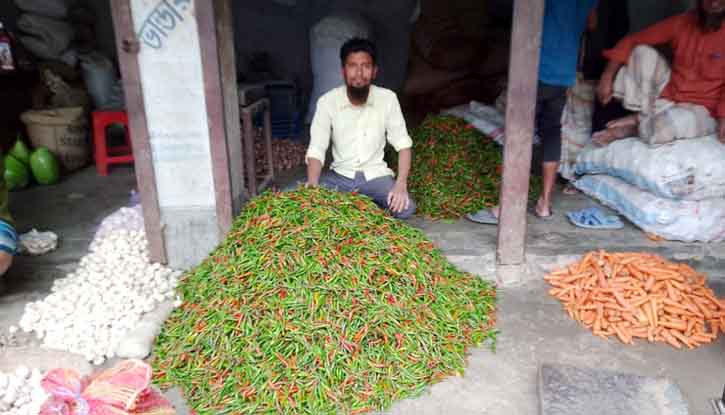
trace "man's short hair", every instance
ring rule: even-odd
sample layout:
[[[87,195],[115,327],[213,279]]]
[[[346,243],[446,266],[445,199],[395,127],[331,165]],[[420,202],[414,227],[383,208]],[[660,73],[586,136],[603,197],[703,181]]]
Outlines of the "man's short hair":
[[[376,59],[377,51],[375,44],[371,40],[363,38],[351,38],[344,43],[341,48],[340,53],[341,62],[342,66],[345,66],[346,60],[349,55],[353,53],[362,52],[368,53],[371,57],[374,65],[378,64],[377,63]]]

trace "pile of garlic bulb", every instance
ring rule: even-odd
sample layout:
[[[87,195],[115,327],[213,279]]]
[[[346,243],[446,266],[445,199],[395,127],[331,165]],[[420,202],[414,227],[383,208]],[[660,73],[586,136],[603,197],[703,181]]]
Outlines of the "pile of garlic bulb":
[[[140,208],[123,208],[105,221],[91,244],[89,254],[82,258],[77,269],[65,277],[55,281],[50,294],[43,300],[27,304],[20,322],[20,328],[26,332],[34,331],[43,342],[43,347],[80,354],[95,364],[102,364],[106,358],[114,357],[116,348],[129,331],[135,328],[143,314],[154,310],[158,303],[175,298],[175,288],[182,273],[157,264],[151,265],[142,221],[139,229]]]
[[[118,210],[104,219],[97,230],[94,236],[94,240],[99,240],[118,230],[139,231],[144,231],[144,223],[141,205],[137,205],[132,207],[123,207]]]
[[[38,414],[41,407],[46,400],[48,396],[41,386],[42,374],[36,369],[31,370],[23,366],[19,366],[14,373],[4,373],[0,372],[0,414],[5,415],[34,415]]]

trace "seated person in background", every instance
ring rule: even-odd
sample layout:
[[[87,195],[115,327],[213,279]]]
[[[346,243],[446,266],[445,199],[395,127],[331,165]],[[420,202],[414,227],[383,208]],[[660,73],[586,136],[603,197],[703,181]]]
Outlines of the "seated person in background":
[[[394,92],[371,84],[377,76],[376,48],[372,41],[356,38],[348,41],[341,48],[342,73],[345,84],[328,92],[318,100],[310,131],[310,143],[306,156],[308,185],[313,186],[321,185],[331,189],[346,192],[354,191],[369,197],[383,209],[389,209],[396,218],[406,219],[413,215],[416,207],[407,190],[407,181],[412,159],[412,141],[408,133],[399,102]],[[393,172],[384,161],[384,151],[387,140],[398,153],[398,176],[395,180]],[[332,144],[333,160],[330,173],[321,174],[330,140]]]
[[[721,142],[725,143],[725,24],[725,0],[699,0],[695,10],[670,18],[638,33],[626,37],[614,48],[603,53],[609,61],[600,81],[597,94],[603,104],[610,102],[613,97],[621,100],[625,108],[638,114],[615,120],[608,124],[606,129],[594,134],[593,141],[600,145],[605,145],[615,140],[627,137],[638,136],[649,144],[663,144],[679,139],[693,138],[716,134]],[[670,45],[675,55],[671,68],[663,57],[649,45]]]

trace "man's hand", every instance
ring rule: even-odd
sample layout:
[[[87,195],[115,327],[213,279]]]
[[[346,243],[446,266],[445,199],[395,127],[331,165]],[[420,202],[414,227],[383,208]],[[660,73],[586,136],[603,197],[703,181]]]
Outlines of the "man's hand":
[[[720,142],[724,144],[725,144],[725,118],[721,118],[719,121],[718,136]]]
[[[393,213],[398,213],[408,209],[410,205],[410,201],[407,189],[407,183],[404,181],[396,181],[396,182],[392,189],[388,195],[388,205],[390,209]]]
[[[0,276],[1,276],[5,274],[12,264],[13,260],[13,255],[10,254],[4,251],[0,251]]]
[[[597,90],[597,94],[600,101],[604,106],[610,103],[613,97],[613,87],[617,73],[622,66],[620,63],[610,60],[607,64],[600,79]]]
[[[611,102],[613,95],[613,77],[605,75],[603,75],[599,82],[597,90],[597,94],[600,101],[603,105],[607,105]]]

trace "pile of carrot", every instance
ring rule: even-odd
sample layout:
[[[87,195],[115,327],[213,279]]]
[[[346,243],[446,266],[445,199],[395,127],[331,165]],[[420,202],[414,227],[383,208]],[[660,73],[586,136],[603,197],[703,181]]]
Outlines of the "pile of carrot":
[[[633,344],[635,338],[646,339],[651,342],[665,342],[678,349],[686,346],[691,349],[716,340],[720,331],[725,334],[725,299],[718,299],[706,283],[706,277],[686,264],[670,262],[657,255],[646,253],[611,253],[601,250],[586,254],[581,261],[546,275],[545,279],[553,288],[548,292],[561,301],[567,313],[598,336],[606,339],[610,336],[615,336],[625,344]]]

